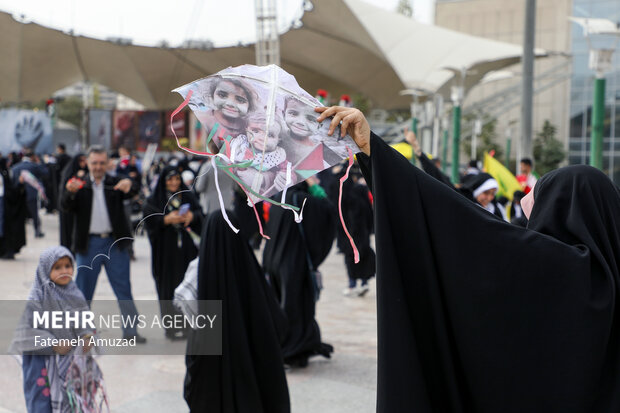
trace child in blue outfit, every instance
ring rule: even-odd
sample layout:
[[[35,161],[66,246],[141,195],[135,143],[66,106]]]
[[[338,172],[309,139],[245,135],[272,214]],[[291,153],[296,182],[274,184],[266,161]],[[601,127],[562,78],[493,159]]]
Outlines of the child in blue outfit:
[[[89,307],[83,295],[72,279],[74,271],[74,258],[67,248],[59,246],[46,249],[41,255],[34,282],[29,295],[27,306],[11,346],[11,353],[22,355],[23,382],[27,408],[29,413],[35,413],[84,411],[99,411],[93,403],[96,393],[103,394],[101,373],[89,352],[89,339],[94,333],[92,329],[71,328],[53,329],[40,326],[33,327],[34,312],[59,311],[88,311]],[[77,383],[81,377],[67,377],[70,368],[78,371],[81,364],[91,370],[88,375],[95,377],[92,394],[75,397],[71,383]],[[57,345],[46,345],[47,339],[70,339],[83,338],[84,346],[74,347],[61,342]]]

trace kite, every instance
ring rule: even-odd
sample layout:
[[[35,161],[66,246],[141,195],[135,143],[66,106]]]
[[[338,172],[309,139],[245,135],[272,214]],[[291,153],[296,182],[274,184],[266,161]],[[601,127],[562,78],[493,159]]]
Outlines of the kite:
[[[173,90],[181,95],[185,101],[171,114],[171,121],[185,106],[189,106],[208,134],[204,151],[193,150],[182,146],[172,129],[180,149],[195,155],[211,157],[217,188],[217,174],[224,172],[236,181],[248,196],[248,204],[253,207],[256,202],[264,201],[293,211],[297,223],[303,218],[303,208],[285,204],[286,189],[348,158],[351,167],[354,154],[360,151],[350,136],[340,137],[339,129],[328,137],[329,122],[318,123],[314,108],[324,105],[300,87],[294,77],[276,65],[263,66],[243,65],[236,67],[230,67],[212,75],[184,85]],[[223,216],[234,231],[239,232],[229,221],[222,206]],[[281,201],[269,198],[282,191]],[[348,169],[340,184],[348,177]],[[343,227],[348,235],[341,213]],[[357,250],[349,238],[357,255]]]

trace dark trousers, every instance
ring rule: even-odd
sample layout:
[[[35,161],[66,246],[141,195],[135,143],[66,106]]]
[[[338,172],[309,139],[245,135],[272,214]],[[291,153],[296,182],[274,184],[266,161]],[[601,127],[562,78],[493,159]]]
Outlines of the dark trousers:
[[[34,199],[27,199],[26,204],[29,216],[32,218],[35,232],[37,234],[41,232],[39,215],[38,206],[38,202],[36,198]]]

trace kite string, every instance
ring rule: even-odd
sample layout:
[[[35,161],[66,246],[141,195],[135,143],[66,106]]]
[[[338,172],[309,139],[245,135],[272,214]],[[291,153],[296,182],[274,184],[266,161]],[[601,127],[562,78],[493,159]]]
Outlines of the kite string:
[[[239,232],[239,231],[231,222],[227,214],[221,191],[219,184],[218,173],[217,166],[215,162],[216,157],[212,157],[212,166],[214,170],[216,187],[221,210],[223,217],[230,227],[235,234]]]
[[[346,170],[345,175],[340,178],[340,182],[338,204],[339,217],[343,228],[345,233],[348,238],[354,253],[354,263],[359,263],[360,259],[359,252],[352,237],[349,232],[347,228],[343,217],[342,210],[342,205],[343,185],[349,175],[349,172],[353,164],[353,154],[351,149],[347,145],[347,149],[349,158],[349,162]]]

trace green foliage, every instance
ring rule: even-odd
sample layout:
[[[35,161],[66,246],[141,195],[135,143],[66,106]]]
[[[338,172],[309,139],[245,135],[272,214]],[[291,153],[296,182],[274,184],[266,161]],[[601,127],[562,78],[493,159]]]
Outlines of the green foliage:
[[[503,160],[504,149],[497,142],[498,134],[496,129],[497,125],[497,119],[485,114],[482,117],[482,127],[481,134],[477,137],[476,154],[476,159],[480,161],[484,160],[484,152],[488,152],[495,151],[494,159]],[[461,142],[463,151],[467,154],[471,154],[472,142],[472,130],[466,132],[470,135],[461,140]],[[469,120],[472,126],[476,118],[474,115],[469,115],[464,117],[462,124],[466,124]],[[462,130],[462,137],[466,131]]]
[[[100,92],[99,85],[95,83],[93,86],[93,107],[95,108],[99,108],[103,107],[101,105],[100,99],[101,94]]]
[[[352,106],[358,109],[363,113],[364,113],[366,116],[371,108],[371,105],[369,99],[364,96],[364,95],[357,93],[352,96]]]
[[[397,110],[392,110],[388,112],[388,115],[386,119],[386,122],[391,123],[399,123],[411,118],[411,114],[410,110],[402,109],[395,109]]]
[[[76,96],[70,96],[56,103],[56,108],[57,118],[65,121],[72,124],[77,127],[81,127],[82,118],[83,106],[81,98]]]
[[[413,7],[410,0],[399,0],[398,4],[396,8],[396,12],[403,15],[407,17],[412,17],[413,15]]]
[[[533,144],[533,152],[535,164],[534,168],[541,176],[550,171],[558,168],[560,163],[565,159],[566,155],[563,145],[560,141],[555,138],[557,132],[557,128],[547,120],[545,120],[542,131],[538,132]]]

